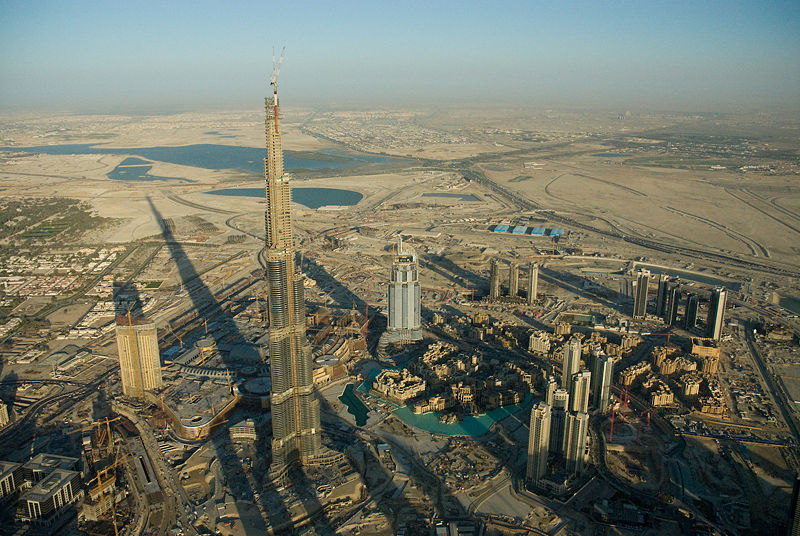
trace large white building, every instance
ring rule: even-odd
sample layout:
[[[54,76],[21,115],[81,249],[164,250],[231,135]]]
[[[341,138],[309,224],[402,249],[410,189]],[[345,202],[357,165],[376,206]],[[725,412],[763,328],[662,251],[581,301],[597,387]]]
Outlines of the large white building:
[[[158,345],[158,337],[155,323],[141,319],[130,319],[120,316],[117,321],[116,333],[123,393],[127,396],[135,398],[143,398],[145,391],[160,389],[162,385],[161,363]]]
[[[532,408],[530,424],[528,451],[527,471],[526,476],[529,483],[538,484],[539,480],[546,475],[549,451],[550,433],[551,407],[544,402],[540,402]]]
[[[395,252],[388,291],[388,331],[409,332],[409,339],[416,339],[421,338],[421,315],[420,286],[418,276],[418,265],[416,253],[400,241]]]

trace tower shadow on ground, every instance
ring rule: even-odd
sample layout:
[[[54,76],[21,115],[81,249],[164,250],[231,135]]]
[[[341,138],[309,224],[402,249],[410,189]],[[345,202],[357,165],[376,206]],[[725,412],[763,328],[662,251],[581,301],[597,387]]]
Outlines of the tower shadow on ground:
[[[163,239],[177,268],[181,282],[198,315],[206,320],[217,317],[224,318],[224,312],[222,306],[213,293],[206,285],[188,257],[180,241],[175,237],[170,225],[162,217],[149,196],[148,199],[149,206],[161,229]],[[288,509],[273,486],[265,486],[267,479],[266,465],[264,471],[258,472],[254,469],[253,474],[256,481],[262,483],[263,490],[253,490],[261,493],[261,503],[267,511],[267,520],[261,517],[252,524],[242,523],[242,529],[248,536],[262,535],[267,533],[271,526],[285,524],[291,517]],[[218,455],[229,449],[229,427],[227,423],[212,430],[209,439]],[[240,482],[245,474],[245,467],[241,460],[234,456],[231,458],[232,468],[221,461],[220,466],[227,483]],[[237,365],[230,358],[230,354],[222,354],[224,365],[234,370]],[[234,322],[229,322],[233,340],[238,340],[242,338]],[[221,330],[210,333],[217,345],[222,343],[223,336]],[[269,443],[268,437],[264,442],[266,447]]]

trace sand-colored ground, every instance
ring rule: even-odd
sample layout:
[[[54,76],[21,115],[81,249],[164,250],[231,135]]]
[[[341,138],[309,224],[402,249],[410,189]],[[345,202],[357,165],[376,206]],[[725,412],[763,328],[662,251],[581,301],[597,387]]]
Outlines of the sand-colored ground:
[[[621,159],[595,157],[587,153],[566,158],[555,157],[537,158],[535,167],[525,167],[522,161],[510,161],[501,165],[482,165],[487,176],[546,208],[585,214],[605,219],[623,232],[691,245],[698,245],[736,252],[742,255],[765,258],[795,266],[800,265],[800,251],[796,245],[800,240],[800,212],[795,208],[800,202],[800,189],[787,186],[785,177],[769,177],[721,171],[699,171],[622,165]],[[770,201],[774,199],[786,209],[779,212]]]

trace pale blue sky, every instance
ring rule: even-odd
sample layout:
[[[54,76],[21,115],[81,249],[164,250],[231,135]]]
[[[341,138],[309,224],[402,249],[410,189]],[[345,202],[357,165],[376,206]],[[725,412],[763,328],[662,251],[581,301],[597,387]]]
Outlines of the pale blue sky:
[[[284,105],[416,104],[433,106],[443,102],[522,103],[540,107],[550,106],[701,111],[800,107],[800,1],[648,1],[612,2],[346,1],[218,1],[0,1],[0,108],[47,109],[112,112],[258,108],[270,73],[272,44],[287,46],[280,84]]]

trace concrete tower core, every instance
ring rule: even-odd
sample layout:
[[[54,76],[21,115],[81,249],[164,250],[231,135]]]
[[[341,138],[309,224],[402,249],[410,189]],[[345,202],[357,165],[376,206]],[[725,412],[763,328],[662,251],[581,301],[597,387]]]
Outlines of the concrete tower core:
[[[266,200],[265,222],[266,234],[266,274],[269,290],[269,350],[272,383],[271,404],[273,437],[272,442],[272,473],[279,473],[294,463],[307,464],[321,453],[320,407],[314,393],[311,349],[306,337],[306,309],[302,274],[296,266],[291,224],[291,201],[290,176],[284,172],[277,85],[273,97],[265,99],[266,117],[266,140],[267,156],[265,160]]]

